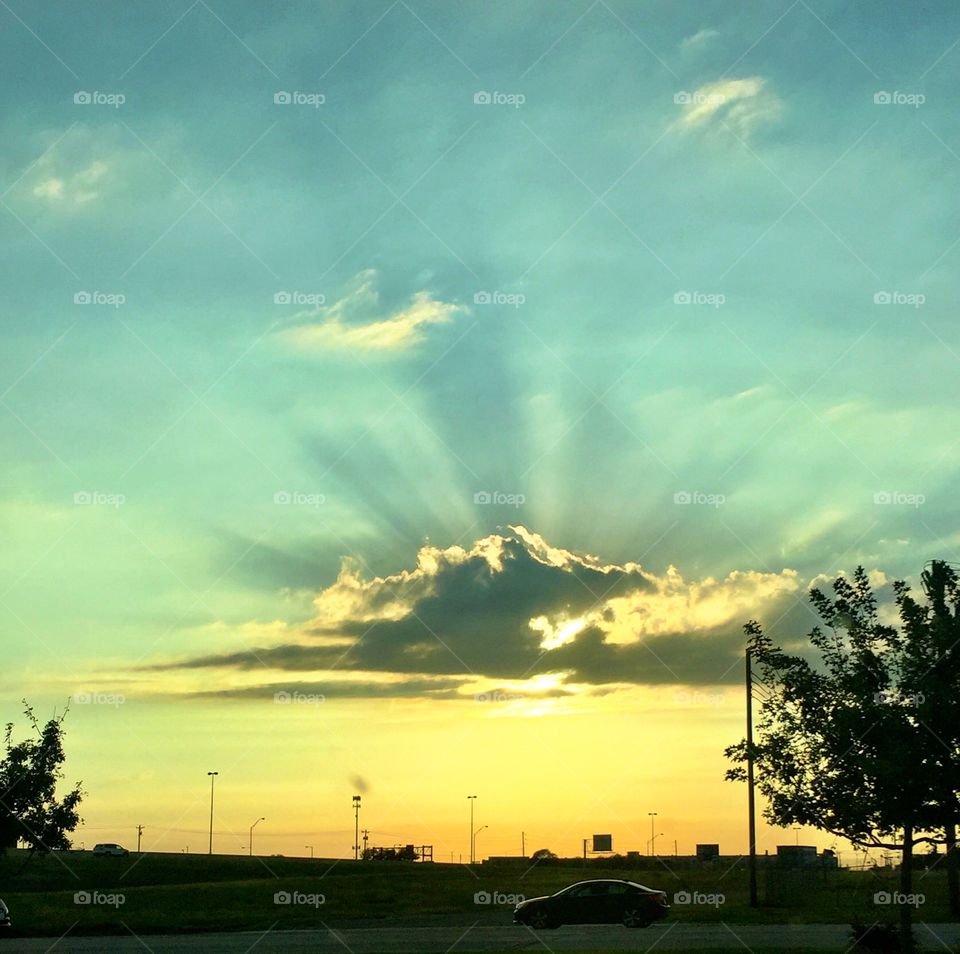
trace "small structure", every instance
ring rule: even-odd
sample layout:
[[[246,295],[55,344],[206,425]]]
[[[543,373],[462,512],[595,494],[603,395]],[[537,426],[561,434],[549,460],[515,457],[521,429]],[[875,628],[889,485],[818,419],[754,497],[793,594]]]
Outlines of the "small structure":
[[[717,862],[720,856],[719,844],[696,844],[696,858],[698,862]]]
[[[788,868],[799,868],[816,866],[818,862],[817,846],[797,845],[779,845],[777,849],[777,866]]]
[[[363,850],[363,860],[382,861],[392,861],[433,862],[433,845],[416,846],[412,844],[402,846],[396,845],[391,847],[371,846]]]

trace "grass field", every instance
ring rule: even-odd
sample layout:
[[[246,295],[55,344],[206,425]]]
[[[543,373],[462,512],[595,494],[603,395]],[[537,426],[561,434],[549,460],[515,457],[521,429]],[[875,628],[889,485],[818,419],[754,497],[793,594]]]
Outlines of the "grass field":
[[[96,858],[86,851],[37,856],[25,864],[23,852],[0,857],[0,894],[9,904],[19,933],[55,936],[69,929],[74,933],[139,933],[300,928],[322,925],[358,926],[373,919],[433,918],[438,923],[510,923],[514,895],[531,897],[552,892],[574,881],[600,877],[627,878],[667,891],[672,905],[670,918],[679,921],[746,923],[841,923],[895,920],[895,908],[874,903],[875,893],[897,891],[896,872],[761,872],[760,890],[762,905],[758,910],[748,907],[746,866],[688,869],[651,868],[609,869],[596,865],[535,868],[415,864],[168,854]],[[915,892],[925,895],[917,916],[927,921],[949,921],[943,872],[916,872]]]

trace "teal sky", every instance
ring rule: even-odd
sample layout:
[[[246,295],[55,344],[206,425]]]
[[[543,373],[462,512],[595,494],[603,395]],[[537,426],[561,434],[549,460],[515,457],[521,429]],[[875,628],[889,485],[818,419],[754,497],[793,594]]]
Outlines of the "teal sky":
[[[2,349],[0,353],[0,629],[17,650],[0,675],[8,709],[25,693],[45,703],[81,690],[156,694],[255,693],[345,668],[318,644],[347,645],[371,619],[384,629],[352,670],[359,681],[397,677],[417,697],[424,679],[452,678],[438,692],[464,691],[460,676],[525,679],[529,632],[556,633],[574,617],[587,622],[564,650],[571,682],[617,683],[609,645],[659,636],[669,676],[622,657],[624,683],[728,683],[739,625],[752,615],[795,633],[811,622],[796,602],[811,580],[862,564],[886,577],[915,576],[928,558],[958,559],[960,195],[960,12],[953,3],[715,2],[214,3],[182,1],[145,4],[12,4],[0,10]],[[422,658],[378,589],[380,581],[463,658],[459,667]],[[583,607],[572,596],[592,568],[635,581],[617,623],[600,588]],[[498,590],[496,560],[470,576],[446,548],[479,554],[492,534],[514,555]],[[237,683],[236,653],[273,648],[287,669]],[[205,686],[165,681],[210,666],[218,678]],[[470,647],[516,648],[516,669]],[[465,613],[482,615],[497,632],[457,628]],[[712,588],[718,603],[697,616]]]

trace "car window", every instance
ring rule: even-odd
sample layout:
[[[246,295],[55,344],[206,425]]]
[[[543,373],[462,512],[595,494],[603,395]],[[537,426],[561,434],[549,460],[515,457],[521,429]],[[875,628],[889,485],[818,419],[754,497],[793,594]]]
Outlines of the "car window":
[[[621,883],[611,883],[608,887],[608,894],[625,894],[628,889],[628,885]]]

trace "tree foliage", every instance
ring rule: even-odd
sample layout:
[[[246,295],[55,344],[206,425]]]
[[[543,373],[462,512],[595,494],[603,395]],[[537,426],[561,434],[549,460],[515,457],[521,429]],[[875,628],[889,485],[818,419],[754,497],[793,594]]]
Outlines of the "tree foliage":
[[[837,577],[830,597],[815,587],[809,597],[821,621],[808,635],[815,663],[801,655],[786,653],[752,620],[745,628],[759,683],[760,702],[752,753],[745,739],[725,751],[733,766],[726,772],[729,780],[746,781],[748,753],[753,755],[757,790],[765,797],[764,817],[776,826],[809,825],[845,838],[855,844],[903,851],[902,886],[909,886],[912,849],[919,843],[952,845],[958,810],[957,780],[960,776],[960,591],[956,574],[946,563],[936,562],[922,575],[928,602],[917,602],[904,582],[893,583],[896,608],[879,608],[865,569],[858,567],[852,579]],[[909,913],[901,906],[901,927],[909,932]]]
[[[53,717],[44,725],[40,724],[30,706],[24,702],[24,712],[37,737],[16,742],[13,735],[14,723],[7,723],[4,738],[4,753],[0,765],[0,850],[16,847],[19,842],[25,842],[33,852],[70,848],[68,836],[82,821],[77,811],[83,796],[80,782],[62,798],[57,798],[57,785],[63,776],[62,767],[65,757],[63,744],[65,711],[62,715]]]

